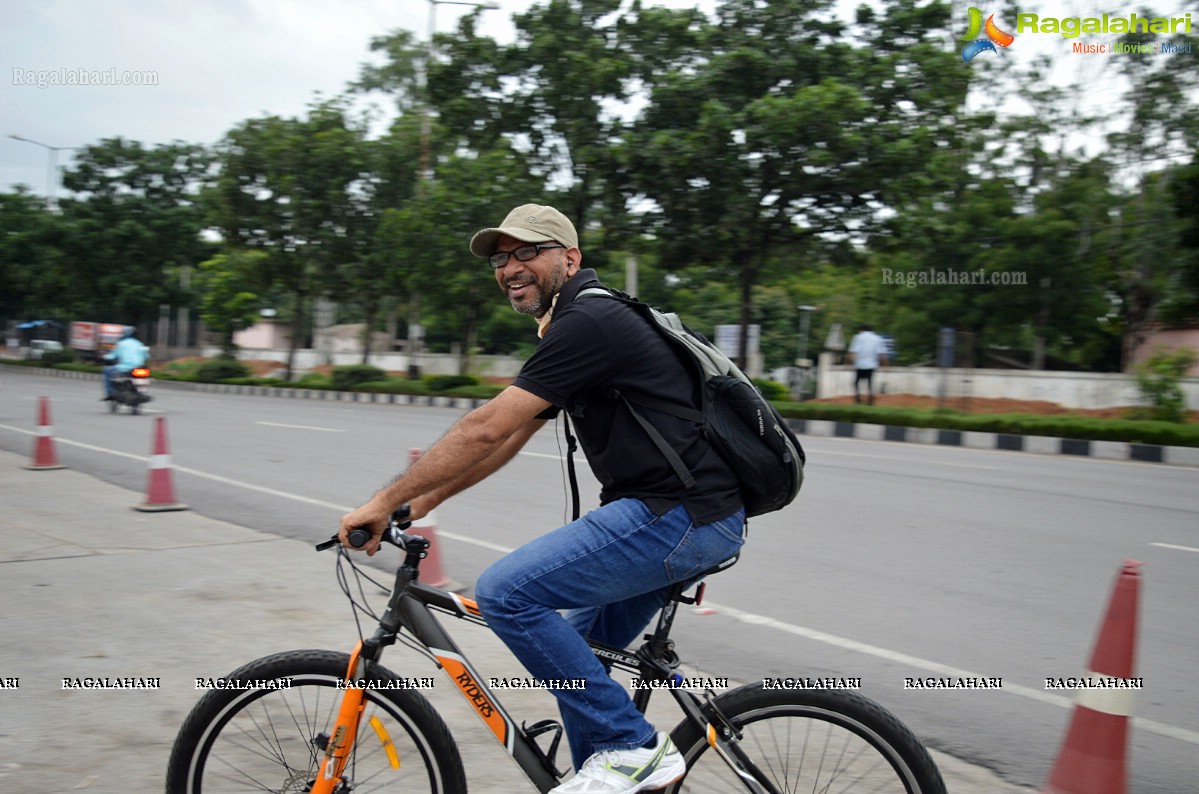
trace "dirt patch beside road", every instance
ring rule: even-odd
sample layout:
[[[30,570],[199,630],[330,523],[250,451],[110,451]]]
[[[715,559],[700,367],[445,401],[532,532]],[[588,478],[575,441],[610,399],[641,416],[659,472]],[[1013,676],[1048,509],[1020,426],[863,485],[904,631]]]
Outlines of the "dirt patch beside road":
[[[938,398],[911,394],[884,394],[875,396],[875,406],[883,407],[933,410],[942,407],[969,414],[1004,414],[1015,413],[1045,415],[1067,415],[1098,418],[1125,419],[1137,408],[1132,406],[1097,409],[1086,409],[1068,408],[1052,402],[1003,398],[961,397],[948,398],[943,407]],[[854,403],[852,395],[809,401],[819,403],[846,405]],[[1191,411],[1191,421],[1199,421],[1199,411]]]

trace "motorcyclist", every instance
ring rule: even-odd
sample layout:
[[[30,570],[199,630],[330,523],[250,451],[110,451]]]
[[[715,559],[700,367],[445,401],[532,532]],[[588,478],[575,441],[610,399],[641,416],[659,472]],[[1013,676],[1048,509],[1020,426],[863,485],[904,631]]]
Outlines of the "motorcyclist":
[[[124,330],[121,338],[104,358],[113,363],[103,368],[103,379],[105,394],[101,401],[106,401],[112,399],[114,374],[120,373],[127,374],[137,367],[145,366],[148,354],[148,347],[135,337],[135,329],[128,325]]]

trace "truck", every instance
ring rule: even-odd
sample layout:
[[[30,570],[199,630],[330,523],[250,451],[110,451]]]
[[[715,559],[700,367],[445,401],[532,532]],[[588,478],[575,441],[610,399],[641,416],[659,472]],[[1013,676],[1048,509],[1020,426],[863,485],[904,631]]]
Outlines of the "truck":
[[[120,340],[126,326],[122,324],[93,322],[87,321],[74,321],[70,323],[68,346],[85,360],[98,361]]]

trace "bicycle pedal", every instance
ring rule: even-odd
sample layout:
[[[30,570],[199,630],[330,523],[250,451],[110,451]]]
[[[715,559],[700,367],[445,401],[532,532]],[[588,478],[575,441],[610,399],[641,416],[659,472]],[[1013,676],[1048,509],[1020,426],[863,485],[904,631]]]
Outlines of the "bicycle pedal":
[[[561,779],[566,773],[558,769],[556,763],[556,755],[563,733],[563,726],[555,720],[546,719],[537,722],[532,725],[526,725],[522,722],[522,729],[530,739],[535,739],[543,734],[552,731],[554,735],[550,742],[549,749],[541,751],[546,767],[556,778]],[[540,745],[534,744],[540,751]]]

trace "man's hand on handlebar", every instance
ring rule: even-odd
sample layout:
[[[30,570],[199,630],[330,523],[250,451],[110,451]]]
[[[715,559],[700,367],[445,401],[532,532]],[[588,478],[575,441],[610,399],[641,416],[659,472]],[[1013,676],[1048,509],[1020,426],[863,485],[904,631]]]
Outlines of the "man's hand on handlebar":
[[[380,537],[388,525],[391,517],[391,510],[381,506],[372,501],[343,516],[341,520],[338,536],[342,544],[347,547],[365,551],[369,556],[373,556],[378,550],[380,546]],[[349,535],[351,531],[360,528],[371,532],[371,538],[366,544],[358,547],[353,546],[350,542]]]
[[[343,516],[338,534],[335,537],[342,545],[355,550],[365,550],[369,556],[373,556],[378,550],[381,544],[381,538],[390,525],[394,522],[399,530],[407,529],[413,520],[423,515],[418,508],[405,504],[393,512],[380,514],[379,510],[373,501]],[[369,535],[369,539],[363,542],[364,533]],[[393,538],[390,542],[396,542]]]

